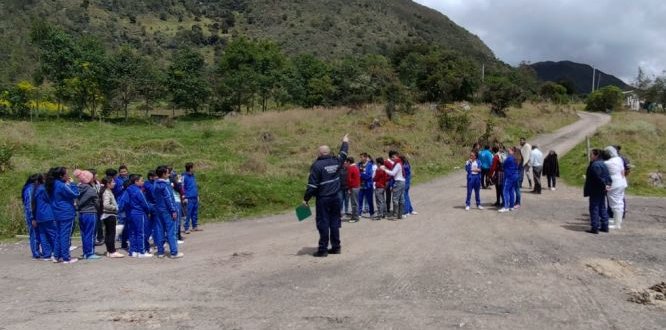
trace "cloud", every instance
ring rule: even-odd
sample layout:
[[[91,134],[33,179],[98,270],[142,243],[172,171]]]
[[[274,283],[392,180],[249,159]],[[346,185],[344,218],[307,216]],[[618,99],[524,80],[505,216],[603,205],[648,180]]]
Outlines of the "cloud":
[[[523,61],[535,62],[549,60],[569,60],[592,65],[607,73],[615,75],[628,82],[633,81],[639,66],[653,74],[661,74],[666,68],[666,39],[662,36],[666,29],[666,3],[662,0],[642,0],[638,1],[612,0],[581,1],[567,0],[534,1],[526,0],[504,0],[500,1],[480,0],[416,0],[416,2],[438,10],[460,25],[481,38],[494,52],[497,57],[513,66]]]

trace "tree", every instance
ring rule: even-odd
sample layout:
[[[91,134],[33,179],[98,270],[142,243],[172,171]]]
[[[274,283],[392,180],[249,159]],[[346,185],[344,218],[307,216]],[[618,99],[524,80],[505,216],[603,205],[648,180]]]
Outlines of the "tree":
[[[287,79],[288,90],[292,100],[295,104],[307,107],[312,107],[320,105],[327,105],[332,103],[331,99],[335,92],[335,87],[330,76],[331,69],[328,64],[318,59],[311,55],[301,55],[292,59],[290,69],[287,75]]]
[[[110,87],[112,88],[114,97],[121,106],[124,112],[125,120],[127,120],[129,115],[128,105],[141,97],[145,100],[154,99],[155,94],[159,95],[159,89],[161,85],[154,70],[149,64],[147,60],[128,47],[123,47],[113,55],[110,61]]]
[[[567,89],[563,86],[553,82],[546,82],[541,86],[539,94],[543,99],[555,103],[560,104],[564,104],[568,102]]]
[[[29,82],[25,81],[21,81],[14,86],[8,91],[7,95],[7,99],[10,105],[10,109],[12,110],[14,115],[18,117],[23,117],[32,116],[31,108],[30,103],[33,99],[37,88]]]
[[[172,103],[176,106],[181,108],[188,109],[196,113],[206,103],[210,93],[210,89],[207,81],[203,76],[205,63],[202,55],[188,48],[184,48],[176,53],[172,63],[167,70],[167,88],[172,97]]]
[[[486,84],[486,88],[483,95],[484,101],[491,104],[491,111],[496,115],[503,117],[505,117],[507,108],[511,105],[519,105],[526,99],[520,87],[517,86],[505,77],[488,77]]]
[[[586,110],[591,111],[599,111],[608,112],[619,109],[622,105],[623,99],[623,94],[621,89],[615,86],[606,86],[594,92],[589,95],[586,101]]]

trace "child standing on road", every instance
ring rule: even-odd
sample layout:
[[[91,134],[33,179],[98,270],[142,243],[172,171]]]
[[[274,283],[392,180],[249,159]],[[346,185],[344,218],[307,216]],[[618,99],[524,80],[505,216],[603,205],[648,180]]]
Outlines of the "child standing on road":
[[[465,205],[465,209],[467,212],[470,208],[471,197],[472,191],[474,191],[477,209],[483,209],[480,199],[481,177],[482,167],[481,169],[480,163],[477,159],[477,155],[478,155],[476,151],[472,151],[470,154],[470,158],[466,161],[465,167],[467,174],[467,191]]]
[[[107,252],[106,256],[110,258],[122,258],[124,255],[116,251],[115,244],[117,215],[118,211],[118,206],[112,191],[116,184],[113,177],[106,177],[101,180],[102,187],[100,191],[101,215],[101,219],[104,225],[104,242],[106,246]]]
[[[376,171],[374,179],[375,188],[374,192],[377,209],[377,216],[373,219],[380,220],[386,217],[387,210],[386,209],[386,201],[385,192],[387,184],[389,177],[386,172],[379,170],[381,171]],[[383,164],[385,160],[381,157],[376,159],[376,164]]]
[[[35,219],[35,215],[33,210],[35,190],[38,184],[39,174],[32,174],[27,180],[22,190],[22,196],[27,233],[29,233],[29,239],[32,256],[33,259],[38,259],[42,257],[40,250],[40,237],[38,228]]]
[[[55,253],[65,265],[77,262],[78,258],[70,258],[71,235],[73,226],[76,215],[76,210],[74,206],[74,200],[79,197],[78,187],[69,176],[66,167],[58,167],[50,170],[46,182],[46,190],[48,194],[56,223],[58,236],[58,242],[56,245],[59,249],[58,253]]]
[[[174,197],[171,191],[168,172],[166,166],[161,166],[156,169],[156,173],[159,178],[156,182],[154,190],[155,206],[157,216],[156,235],[155,239],[157,248],[157,256],[160,258],[165,256],[165,251],[164,246],[165,242],[169,242],[170,254],[170,258],[183,258],[183,253],[178,251],[178,246],[176,238],[176,227],[177,215]]]
[[[559,169],[558,156],[554,150],[550,150],[548,154],[544,160],[543,171],[544,175],[546,175],[548,183],[548,188],[553,191],[556,190],[556,178],[559,177]]]
[[[79,195],[77,205],[79,213],[79,224],[82,242],[83,258],[87,260],[95,260],[101,258],[94,253],[97,217],[98,212],[97,208],[99,204],[98,199],[98,194],[93,181],[93,174],[88,171],[83,171],[76,169],[73,174],[79,181],[78,187]]]
[[[185,233],[189,234],[190,222],[193,231],[200,231],[198,224],[198,216],[199,202],[198,187],[194,171],[194,164],[190,162],[185,165],[186,173],[185,171],[183,178],[183,182],[185,198],[185,202],[187,206],[187,213],[184,225]]]
[[[141,175],[131,175],[129,179],[130,184],[127,189],[129,204],[129,211],[127,215],[132,228],[130,243],[130,256],[138,258],[148,258],[153,256],[147,252],[149,247],[145,245],[147,235],[149,235],[150,225],[147,218],[151,211],[151,207],[147,201],[142,190],[144,183],[143,179]]]
[[[44,183],[45,179],[43,175],[39,175],[35,188],[34,197],[32,200],[33,205],[32,208],[34,218],[37,224],[40,236],[40,240],[42,251],[42,259],[57,261],[60,256],[60,250],[58,244],[57,228],[51,205],[49,196],[47,194]]]

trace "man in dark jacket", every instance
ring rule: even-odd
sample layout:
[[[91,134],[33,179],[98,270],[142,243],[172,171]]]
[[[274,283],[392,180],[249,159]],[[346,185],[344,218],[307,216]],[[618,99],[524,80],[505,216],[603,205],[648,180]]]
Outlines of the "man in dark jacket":
[[[606,207],[606,194],[612,183],[608,170],[601,156],[602,150],[598,149],[593,149],[591,155],[591,161],[586,172],[586,179],[584,187],[584,196],[589,198],[589,210],[591,221],[591,228],[587,233],[598,234],[600,231],[605,232],[609,231],[608,225],[609,218]]]
[[[319,156],[316,161],[312,164],[310,171],[307,188],[304,195],[303,203],[307,206],[309,201],[312,197],[316,197],[316,224],[320,235],[318,251],[312,255],[316,257],[326,257],[329,253],[334,254],[340,254],[341,250],[339,230],[341,226],[340,207],[340,199],[337,197],[340,190],[340,180],[339,169],[347,157],[348,149],[348,135],[344,135],[338,157],[332,155],[329,147],[324,145],[319,147]],[[329,237],[331,242],[331,249],[327,250],[329,242]]]

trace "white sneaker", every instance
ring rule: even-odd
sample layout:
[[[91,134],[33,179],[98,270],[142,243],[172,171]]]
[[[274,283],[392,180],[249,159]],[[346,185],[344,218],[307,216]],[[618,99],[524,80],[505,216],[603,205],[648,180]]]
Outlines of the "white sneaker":
[[[153,254],[149,253],[140,253],[142,254],[137,254],[137,257],[140,258],[152,258],[153,256]]]
[[[469,205],[468,207],[467,205],[465,208],[466,211],[469,211],[470,209]]]
[[[499,209],[498,212],[502,213],[509,212],[509,209],[502,207],[504,208]]]
[[[77,262],[78,260],[78,258],[72,258],[68,261],[63,261],[63,264],[72,264]]]
[[[178,251],[177,255],[169,255],[170,258],[175,259],[179,258],[183,258],[184,254],[185,253],[179,252]]]
[[[411,215],[418,215],[419,213],[415,211],[413,211],[412,210]]]
[[[78,246],[76,246],[72,245],[71,247],[70,245],[69,251],[72,251],[78,248]]]
[[[483,206],[479,205],[476,207],[480,210],[483,210],[485,208]]]
[[[177,244],[182,244],[185,242],[182,240],[177,240]]]

